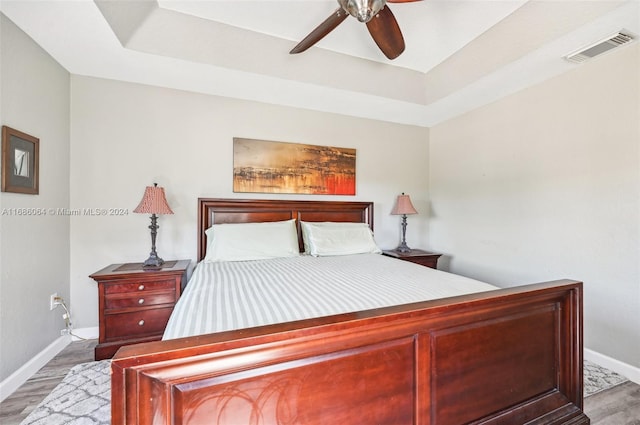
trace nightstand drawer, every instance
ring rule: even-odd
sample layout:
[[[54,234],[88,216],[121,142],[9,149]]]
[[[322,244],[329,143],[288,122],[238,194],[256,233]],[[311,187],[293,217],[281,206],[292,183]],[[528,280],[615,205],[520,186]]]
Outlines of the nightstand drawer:
[[[170,304],[175,303],[176,299],[175,290],[157,292],[145,291],[132,294],[127,293],[107,295],[105,298],[105,308],[106,310],[142,307],[151,305]]]
[[[407,252],[400,252],[396,250],[387,250],[383,251],[383,255],[410,262],[431,268],[437,269],[437,264],[439,257],[443,254],[432,252],[426,251],[419,249],[413,249]]]
[[[113,314],[105,316],[105,336],[106,340],[110,340],[127,338],[138,336],[163,333],[174,306],[166,308],[161,308],[137,311],[126,313]]]
[[[409,259],[404,258],[405,261],[409,261],[423,266],[436,269],[437,267],[438,257],[440,256],[431,256],[429,257],[416,257]]]
[[[164,280],[144,281],[145,280],[123,283],[105,285],[105,294],[126,293],[146,291],[151,291],[175,288],[176,283],[175,279],[168,279]]]

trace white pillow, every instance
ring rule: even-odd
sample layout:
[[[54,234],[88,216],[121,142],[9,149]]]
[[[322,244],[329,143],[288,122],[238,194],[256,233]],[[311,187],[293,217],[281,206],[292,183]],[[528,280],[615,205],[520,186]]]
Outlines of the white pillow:
[[[207,262],[257,260],[284,257],[300,256],[295,218],[287,221],[272,222],[215,224],[205,231],[208,241],[207,253],[203,261]]]
[[[367,253],[382,253],[381,249],[377,246],[374,240],[372,231],[366,223],[328,222],[301,222],[303,238],[306,253],[315,256],[324,256],[345,255]]]

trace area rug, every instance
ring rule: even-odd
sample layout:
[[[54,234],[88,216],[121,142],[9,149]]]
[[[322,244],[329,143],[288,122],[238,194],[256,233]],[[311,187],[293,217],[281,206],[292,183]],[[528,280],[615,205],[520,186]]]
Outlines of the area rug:
[[[584,373],[583,384],[584,396],[586,397],[611,388],[627,381],[625,377],[605,368],[587,360],[584,360]]]
[[[72,368],[58,386],[22,421],[21,425],[110,425],[110,360],[80,364]]]
[[[102,361],[85,363],[73,367],[62,381],[25,419],[20,425],[110,425],[110,360]],[[586,360],[584,366],[584,397],[589,396],[613,387],[627,381],[625,377]]]

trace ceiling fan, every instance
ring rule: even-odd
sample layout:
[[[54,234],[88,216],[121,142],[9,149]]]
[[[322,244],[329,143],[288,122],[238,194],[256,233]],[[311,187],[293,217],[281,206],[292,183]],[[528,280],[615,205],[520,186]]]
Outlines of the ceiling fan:
[[[346,19],[349,14],[355,17],[361,22],[365,23],[373,39],[388,59],[396,59],[405,49],[404,39],[396,19],[386,3],[399,3],[412,2],[421,0],[338,0],[340,7],[291,50],[290,54],[302,53],[319,41]]]

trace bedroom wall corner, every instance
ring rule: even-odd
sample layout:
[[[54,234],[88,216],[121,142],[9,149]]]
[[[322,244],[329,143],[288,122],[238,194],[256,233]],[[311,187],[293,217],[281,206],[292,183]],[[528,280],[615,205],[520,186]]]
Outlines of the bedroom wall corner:
[[[434,214],[429,223],[433,247],[451,254],[451,271],[503,286],[508,286],[569,277],[584,282],[584,323],[585,347],[636,368],[640,366],[640,173],[640,45],[636,43],[576,66],[572,71],[431,128],[430,190]]]
[[[3,391],[17,382],[6,382],[27,364],[61,337],[60,332],[64,327],[61,310],[49,310],[49,296],[55,292],[69,302],[69,218],[53,214],[32,212],[53,208],[69,208],[69,107],[69,73],[5,16],[0,13],[0,92],[0,123],[40,138],[39,195],[28,195],[4,192],[0,193],[1,216],[0,221],[0,346],[0,380]]]

